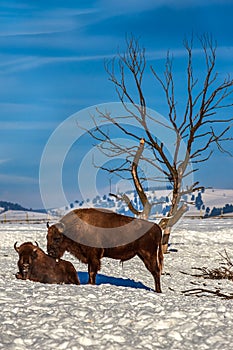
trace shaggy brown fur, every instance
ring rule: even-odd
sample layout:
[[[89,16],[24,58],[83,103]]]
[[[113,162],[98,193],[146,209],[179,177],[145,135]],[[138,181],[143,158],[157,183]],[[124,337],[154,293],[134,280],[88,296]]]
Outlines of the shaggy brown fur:
[[[17,247],[17,241],[14,245],[15,249],[19,255],[18,265],[19,271],[16,275],[16,278],[25,280],[28,279],[32,281],[44,283],[57,284],[65,283],[66,284],[80,284],[77,275],[76,271],[74,267],[70,262],[63,260],[55,259],[45,254],[43,250],[38,247],[38,245],[34,245],[30,242],[26,242]]]
[[[132,258],[137,255],[144,263],[146,267],[151,273],[154,279],[156,292],[161,292],[160,279],[162,269],[163,257],[161,246],[162,233],[159,226],[149,221],[128,217],[106,210],[90,208],[91,209],[77,209],[69,213],[61,219],[59,223],[51,226],[47,225],[48,229],[47,240],[47,248],[48,254],[55,258],[59,258],[67,251],[74,255],[83,263],[88,264],[89,284],[95,284],[96,276],[101,267],[100,259],[103,257],[118,259],[123,262]]]

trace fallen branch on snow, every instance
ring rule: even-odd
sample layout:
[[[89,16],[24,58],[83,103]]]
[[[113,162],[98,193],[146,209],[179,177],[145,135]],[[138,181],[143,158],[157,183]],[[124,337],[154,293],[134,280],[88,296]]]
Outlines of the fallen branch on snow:
[[[220,254],[221,257],[225,260],[224,265],[227,265],[225,266],[221,266],[218,268],[210,269],[205,267],[199,268],[193,268],[201,271],[201,274],[189,274],[185,272],[180,271],[181,273],[192,276],[193,277],[202,277],[206,279],[224,279],[233,280],[233,264],[228,254],[225,249],[225,255]],[[221,292],[220,289],[212,290],[204,288],[194,288],[188,290],[182,291],[182,293],[188,296],[192,295],[201,296],[206,293],[212,294],[225,299],[233,299],[233,295],[232,293],[228,294]]]
[[[226,299],[233,299],[233,294],[228,294],[222,293],[219,289],[213,290],[211,290],[203,288],[195,288],[191,289],[183,291],[181,292],[187,296],[195,295],[198,296],[204,296],[203,293],[206,293],[213,294],[219,297]]]
[[[223,264],[227,266],[219,266],[221,267],[211,269],[206,267],[198,268],[194,267],[193,269],[201,271],[201,273],[199,274],[191,274],[181,271],[180,272],[184,274],[189,275],[193,277],[202,277],[206,279],[224,279],[233,280],[233,263],[225,249],[224,251],[225,255],[219,253],[219,254],[225,261]]]

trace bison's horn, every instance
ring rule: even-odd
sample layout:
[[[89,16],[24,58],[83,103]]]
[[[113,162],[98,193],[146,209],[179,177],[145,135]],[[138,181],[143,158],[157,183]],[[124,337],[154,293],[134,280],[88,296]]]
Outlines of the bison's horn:
[[[17,240],[14,245],[14,248],[18,253],[19,249],[17,246]]]
[[[39,247],[38,243],[35,241],[36,246]]]
[[[47,228],[51,227],[49,226],[49,222],[47,222]]]

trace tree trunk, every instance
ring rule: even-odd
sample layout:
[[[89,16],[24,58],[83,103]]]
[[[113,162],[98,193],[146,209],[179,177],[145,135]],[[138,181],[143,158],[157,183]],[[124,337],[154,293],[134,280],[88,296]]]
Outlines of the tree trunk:
[[[163,231],[162,244],[162,249],[164,254],[168,252],[168,245],[170,237],[170,234],[172,230],[172,228],[179,220],[184,214],[188,209],[188,208],[187,204],[183,204],[176,212],[176,213],[172,215],[172,210],[171,213],[171,217],[165,218],[162,219],[159,224]]]
[[[170,235],[172,228],[171,226],[167,226],[164,230],[162,240],[162,248],[163,254],[169,253],[168,252],[168,246]]]

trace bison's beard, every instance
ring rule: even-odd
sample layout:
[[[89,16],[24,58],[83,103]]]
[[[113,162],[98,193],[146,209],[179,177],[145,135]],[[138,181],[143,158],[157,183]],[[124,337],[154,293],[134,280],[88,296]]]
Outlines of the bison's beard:
[[[22,276],[22,279],[28,279],[30,274],[29,268],[22,268],[24,269],[20,269],[20,272]]]
[[[56,258],[57,259],[61,258],[64,253],[65,252],[62,252],[58,250],[56,250],[52,248],[48,248],[47,251],[48,251],[48,255],[52,257],[52,258]]]

